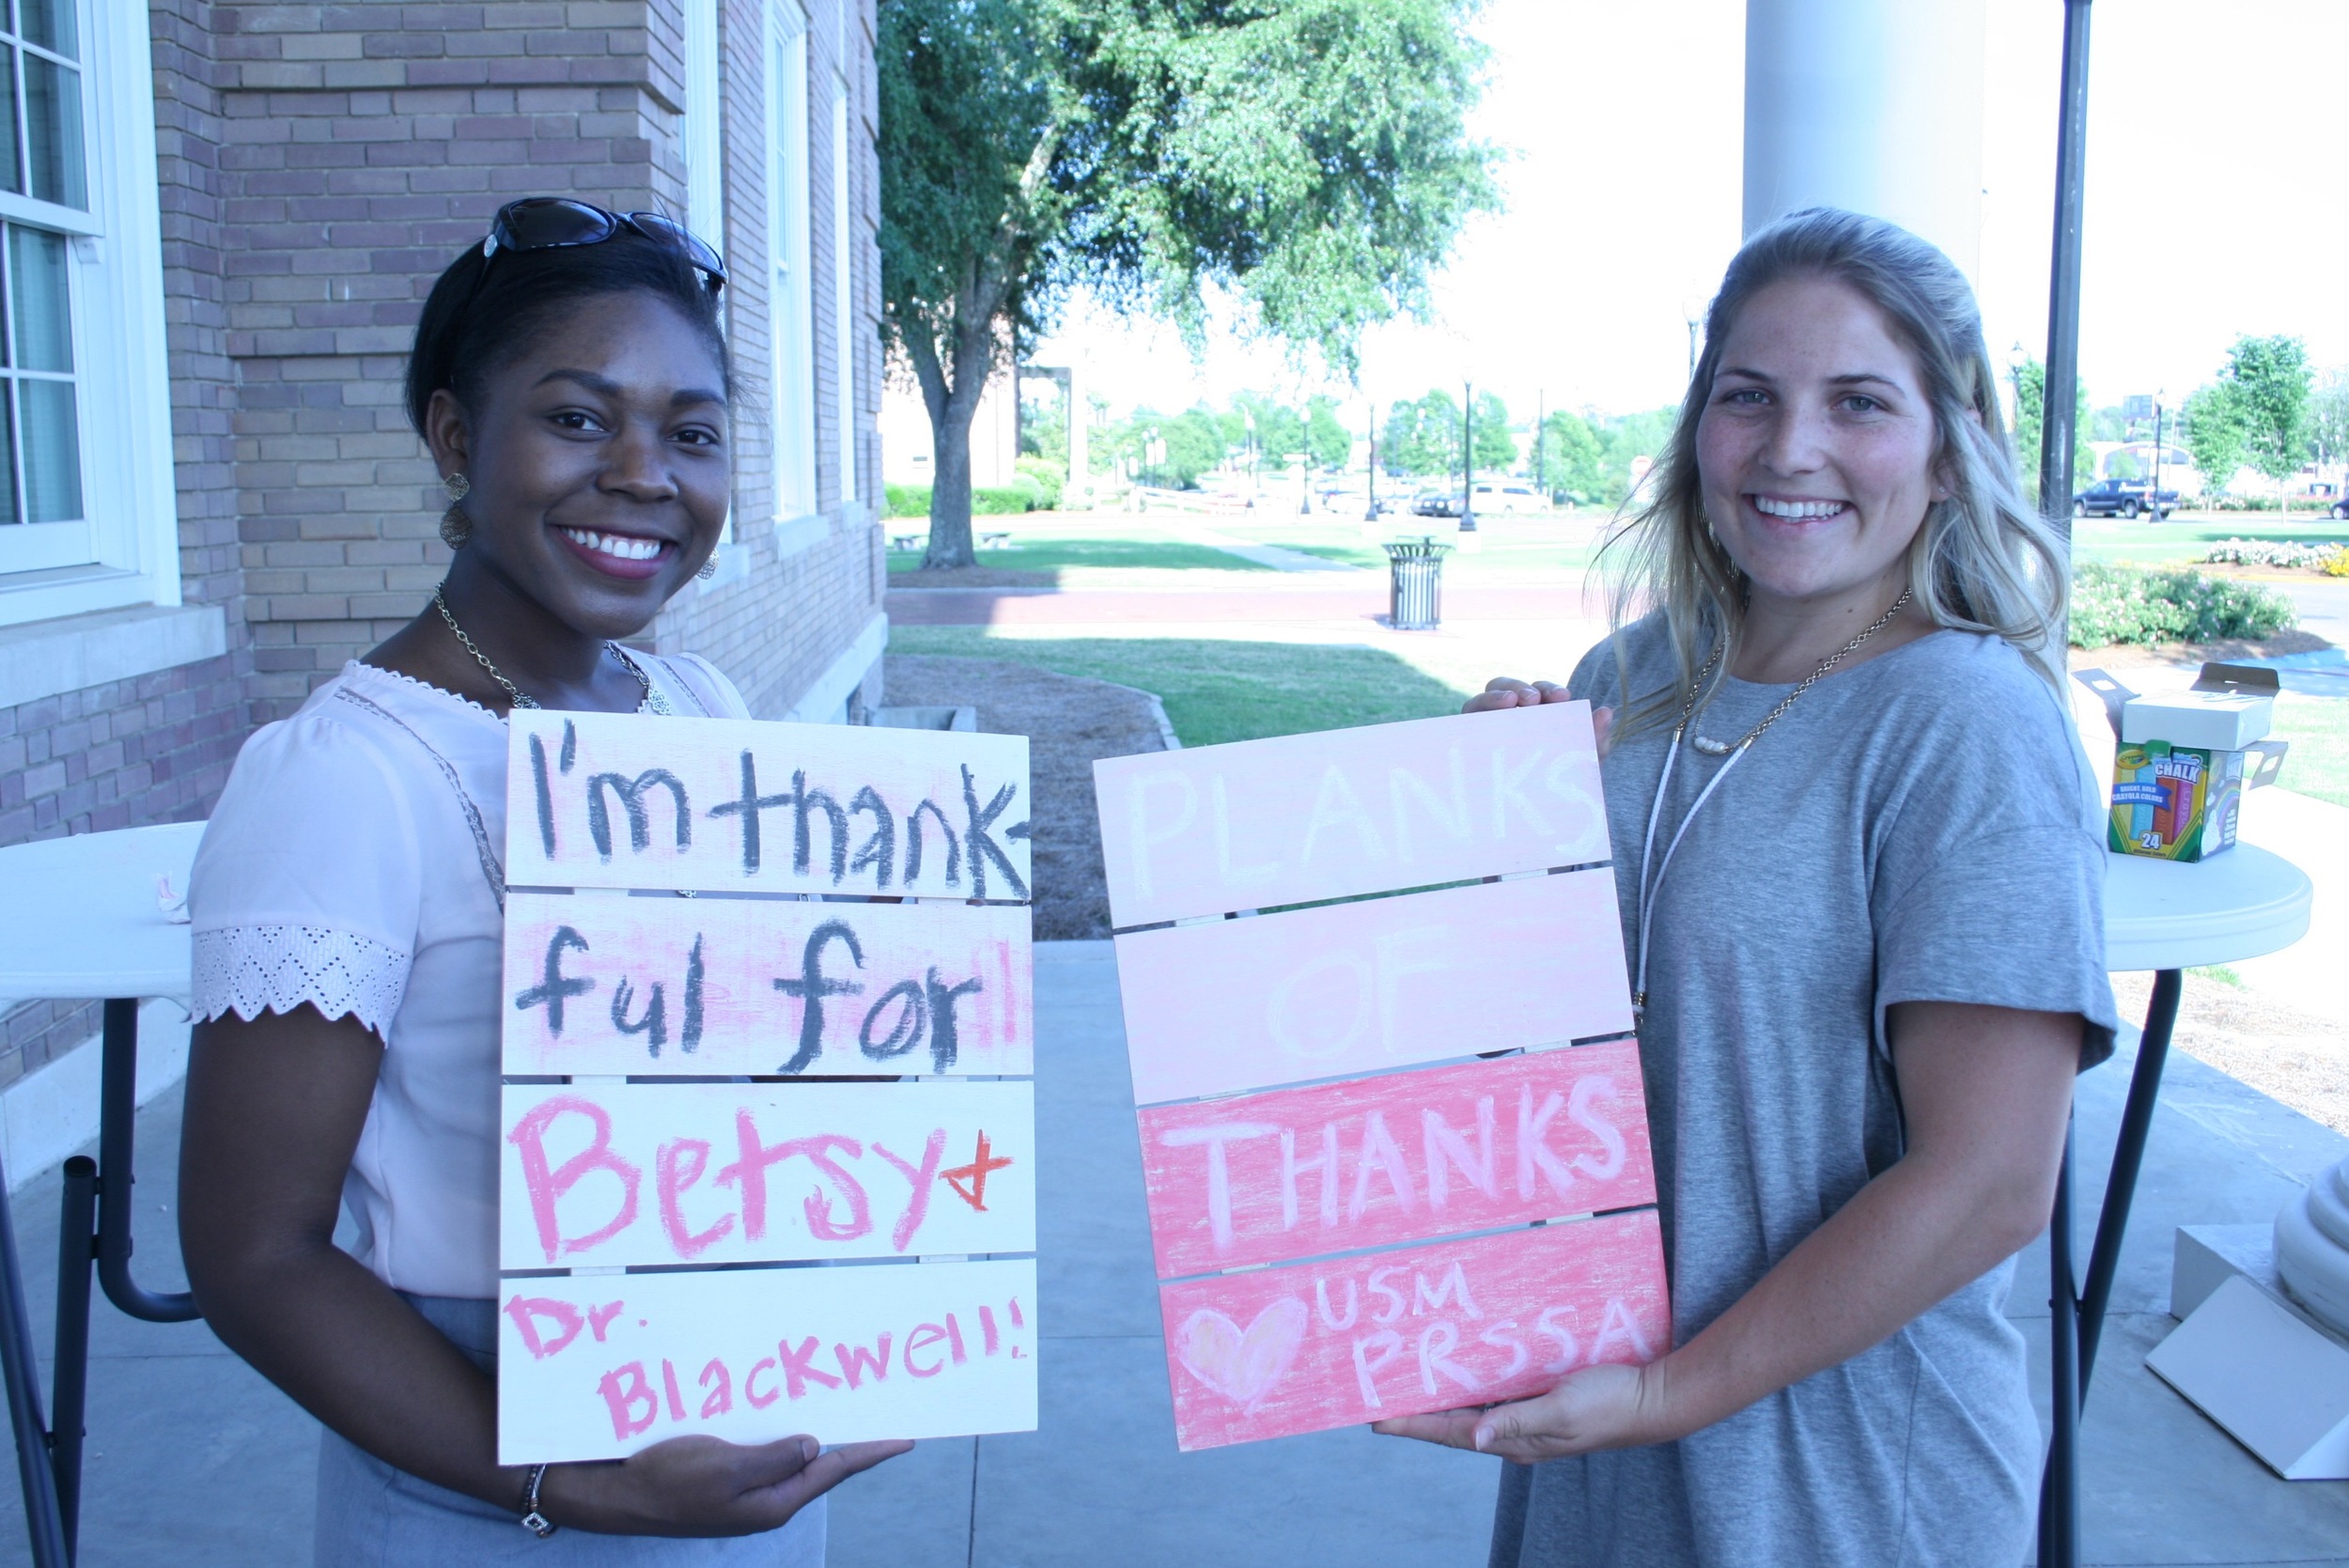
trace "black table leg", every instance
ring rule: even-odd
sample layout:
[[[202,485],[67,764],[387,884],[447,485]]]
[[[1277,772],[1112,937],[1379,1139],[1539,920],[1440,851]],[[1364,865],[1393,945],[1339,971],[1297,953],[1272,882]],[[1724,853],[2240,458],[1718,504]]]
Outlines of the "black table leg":
[[[2050,1233],[2051,1358],[2054,1390],[2053,1432],[2041,1489],[2040,1568],[2075,1568],[2078,1560],[2077,1427],[2118,1269],[2122,1246],[2170,1045],[2182,992],[2182,970],[2156,970],[2084,1284],[2077,1284],[2071,1265],[2072,1146],[2068,1128]]]
[[[70,1561],[63,1533],[58,1495],[49,1452],[49,1436],[41,1408],[39,1372],[5,1178],[0,1172],[0,1371],[4,1373],[33,1562],[39,1568],[67,1568]]]
[[[86,1156],[74,1156],[65,1161],[55,1312],[52,1444],[62,1532],[69,1554],[76,1553],[86,1416],[92,1265],[96,1255],[95,1234],[98,1166]]]
[[[100,1281],[108,1298],[126,1314],[145,1321],[167,1323],[192,1321],[201,1314],[191,1293],[155,1293],[137,1285],[130,1274],[136,1101],[137,1001],[114,999],[104,1003],[97,1260]]]

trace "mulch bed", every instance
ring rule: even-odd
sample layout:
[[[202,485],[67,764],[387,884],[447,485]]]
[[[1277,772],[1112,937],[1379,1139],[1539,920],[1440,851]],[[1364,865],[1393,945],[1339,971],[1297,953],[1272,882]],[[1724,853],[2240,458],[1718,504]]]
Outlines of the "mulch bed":
[[[1097,759],[1164,750],[1156,712],[1148,695],[1120,686],[995,660],[890,654],[884,663],[884,701],[891,706],[967,706],[976,707],[980,731],[1026,735],[1031,740],[1034,936],[1039,940],[1107,938],[1111,933],[1091,765]]]

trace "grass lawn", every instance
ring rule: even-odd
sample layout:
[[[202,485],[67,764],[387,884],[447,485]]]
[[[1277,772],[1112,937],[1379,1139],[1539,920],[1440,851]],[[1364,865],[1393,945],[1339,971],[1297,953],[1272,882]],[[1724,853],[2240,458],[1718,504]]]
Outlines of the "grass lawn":
[[[1150,538],[1050,537],[1022,538],[1018,534],[1010,546],[975,551],[978,566],[992,569],[1051,571],[1075,567],[1194,569],[1268,571],[1274,569],[1206,546]],[[922,550],[889,551],[888,564],[893,572],[911,572],[921,565]]]
[[[1159,695],[1179,738],[1195,746],[1456,713],[1466,694],[1381,650],[1359,646],[1171,639],[1005,638],[980,628],[892,627],[890,652],[999,660],[1137,688]]]
[[[2349,544],[2349,524],[2326,518],[2300,517],[2287,524],[2273,513],[2240,513],[2211,520],[2178,518],[2159,523],[2145,520],[2130,522],[2106,519],[2073,520],[2074,558],[2145,566],[2200,564],[2211,545],[2232,538],[2277,540],[2310,544]]]
[[[2349,699],[2286,691],[2279,695],[2272,735],[2292,744],[2278,781],[2279,786],[2349,808]]]

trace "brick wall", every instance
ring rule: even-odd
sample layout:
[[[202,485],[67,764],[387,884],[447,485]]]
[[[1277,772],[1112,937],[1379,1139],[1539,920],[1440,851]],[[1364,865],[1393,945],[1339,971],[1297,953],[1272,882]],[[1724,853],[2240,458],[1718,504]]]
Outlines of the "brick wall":
[[[251,0],[149,0],[183,598],[226,612],[229,652],[215,660],[0,710],[0,842],[206,815],[251,727],[291,712],[316,685],[416,613],[445,567],[434,472],[398,406],[403,359],[422,300],[441,269],[515,195],[566,192],[614,208],[684,210],[682,0],[490,0],[487,3],[290,5]],[[885,582],[874,506],[879,363],[875,173],[869,150],[852,157],[856,332],[861,461],[841,505],[832,377],[842,359],[832,302],[832,87],[835,59],[847,62],[853,120],[871,145],[871,0],[810,6],[810,194],[821,515],[776,528],[770,462],[763,0],[720,0],[731,338],[744,392],[735,434],[737,567],[707,590],[690,588],[653,629],[657,646],[706,653],[736,678],[761,715],[783,713],[877,613]],[[93,1032],[94,1006],[40,1003],[0,1017],[0,1086]]]

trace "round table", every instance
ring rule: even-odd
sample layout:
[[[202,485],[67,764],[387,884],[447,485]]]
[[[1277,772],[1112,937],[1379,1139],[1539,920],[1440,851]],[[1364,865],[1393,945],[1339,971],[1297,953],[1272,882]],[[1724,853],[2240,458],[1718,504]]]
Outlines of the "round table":
[[[2105,893],[2108,970],[2118,972],[2155,971],[2155,981],[2085,1280],[2077,1278],[2072,1262],[2073,1149],[2067,1133],[2049,1234],[2053,1430],[2043,1483],[2038,1561],[2046,1568],[2075,1568],[2078,1560],[2077,1421],[2090,1379],[2177,1013],[2185,970],[2261,956],[2290,946],[2309,929],[2313,889],[2305,872],[2270,851],[2240,844],[2205,862],[2184,863],[2134,856],[2108,855]]]
[[[66,1568],[76,1532],[84,1430],[91,1264],[108,1297],[129,1314],[157,1322],[187,1321],[199,1315],[191,1296],[147,1292],[130,1275],[138,1005],[146,998],[190,999],[191,928],[164,907],[158,880],[182,899],[204,825],[198,821],[56,838],[0,848],[0,996],[8,1001],[103,999],[100,1159],[68,1159],[64,1175],[63,1247],[89,1238],[80,1266],[61,1256],[52,1401],[45,1420],[9,1206],[0,1198],[0,1369],[5,1374],[35,1562],[42,1568]]]

